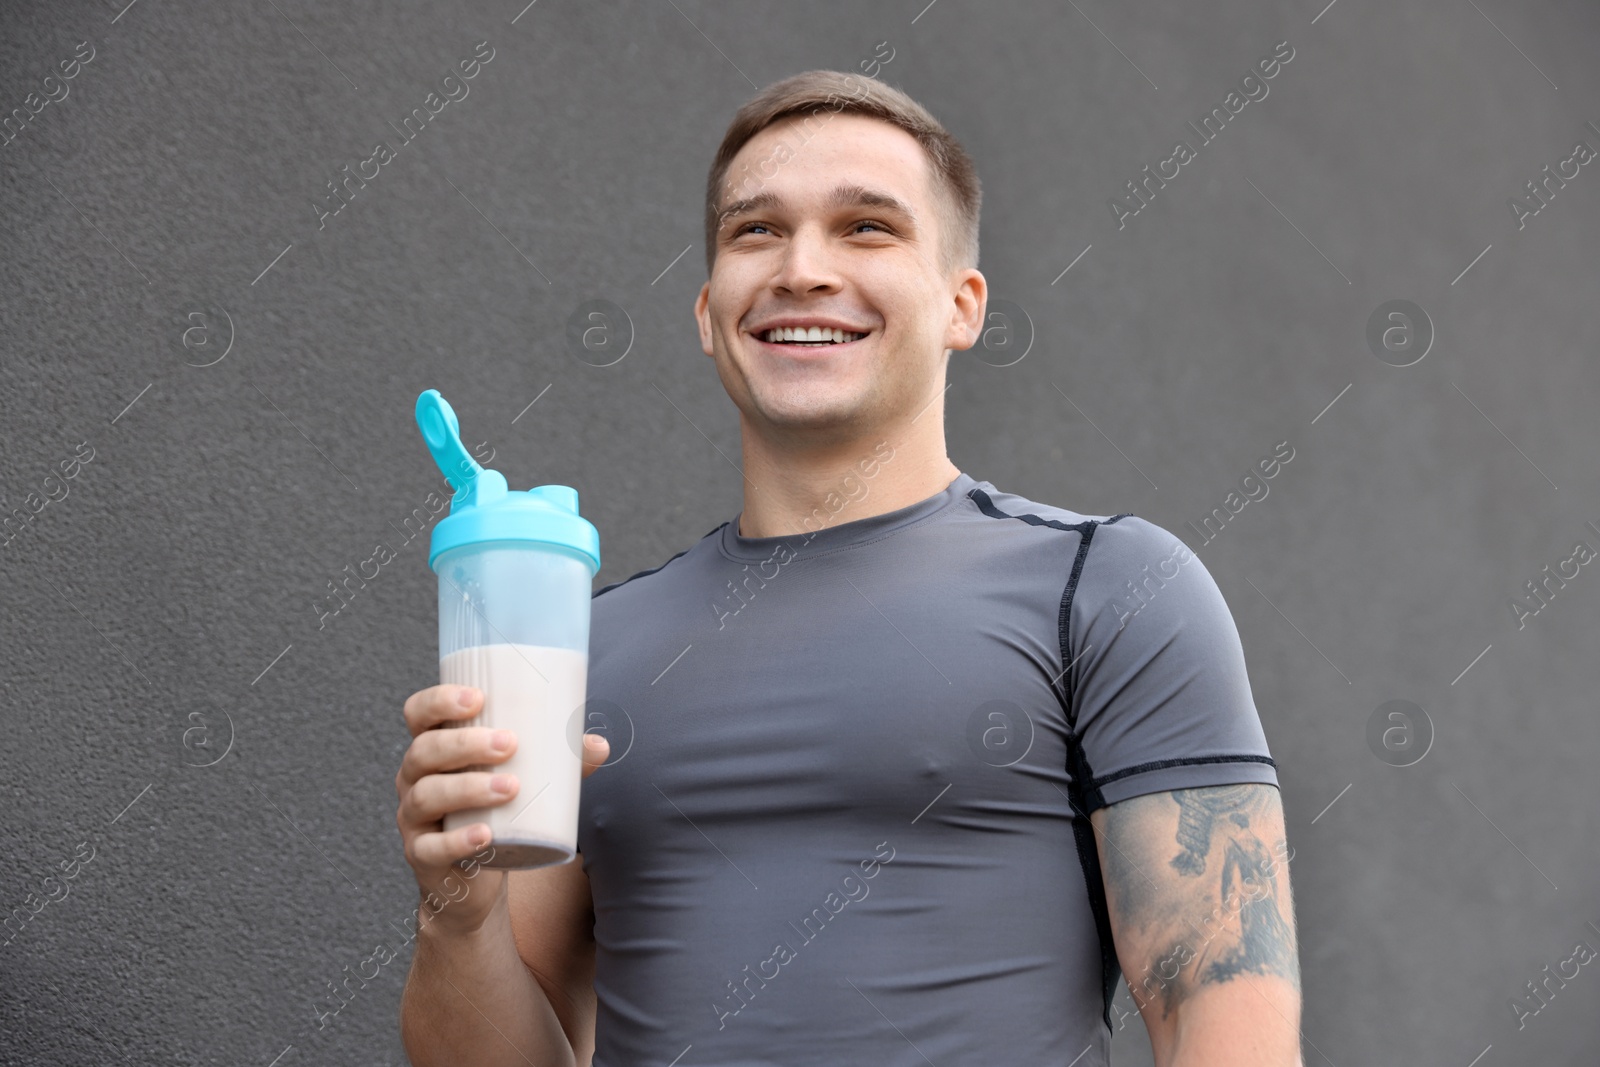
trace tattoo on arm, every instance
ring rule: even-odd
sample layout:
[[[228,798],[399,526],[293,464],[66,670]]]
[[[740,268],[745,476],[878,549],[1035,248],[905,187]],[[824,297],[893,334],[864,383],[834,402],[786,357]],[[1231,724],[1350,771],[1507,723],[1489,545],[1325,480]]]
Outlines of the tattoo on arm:
[[[1281,802],[1275,787],[1258,783],[1180,790],[1132,798],[1104,809],[1102,849],[1107,887],[1122,940],[1120,955],[1141,969],[1125,976],[1140,1006],[1152,998],[1161,1004],[1163,1020],[1200,988],[1245,975],[1277,975],[1299,988],[1299,968],[1286,862],[1291,856],[1282,833]]]

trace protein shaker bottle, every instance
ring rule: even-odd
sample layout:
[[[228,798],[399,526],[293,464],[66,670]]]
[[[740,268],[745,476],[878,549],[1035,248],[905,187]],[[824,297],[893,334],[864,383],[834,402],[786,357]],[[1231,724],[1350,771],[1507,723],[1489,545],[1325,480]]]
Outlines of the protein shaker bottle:
[[[447,813],[443,821],[446,832],[483,821],[492,829],[490,868],[519,869],[566,863],[576,855],[592,580],[601,564],[597,529],[578,514],[578,491],[565,485],[543,485],[524,491],[509,491],[503,474],[480,466],[462,444],[457,416],[438,390],[428,389],[417,398],[415,418],[436,464],[455,490],[449,514],[432,531],[429,564],[438,576],[440,682],[475,686],[485,694],[480,714],[452,726],[486,726],[515,732],[516,752],[502,763],[464,769],[514,774],[520,783],[516,796],[498,805]]]

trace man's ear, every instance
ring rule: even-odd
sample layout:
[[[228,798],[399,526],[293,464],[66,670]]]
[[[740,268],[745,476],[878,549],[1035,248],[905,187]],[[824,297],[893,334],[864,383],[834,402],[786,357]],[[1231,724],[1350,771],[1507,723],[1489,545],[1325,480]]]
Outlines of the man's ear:
[[[981,339],[987,302],[987,286],[985,276],[975,268],[970,268],[958,274],[958,284],[953,297],[952,315],[946,337],[946,344],[956,350],[968,350]]]
[[[703,351],[708,356],[714,356],[711,330],[708,309],[710,283],[708,279],[703,285],[694,303],[693,310],[696,320]]]

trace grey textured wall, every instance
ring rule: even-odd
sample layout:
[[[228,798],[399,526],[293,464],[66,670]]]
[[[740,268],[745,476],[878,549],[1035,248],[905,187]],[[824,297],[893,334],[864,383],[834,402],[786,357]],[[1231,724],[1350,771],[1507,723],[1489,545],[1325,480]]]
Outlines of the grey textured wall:
[[[436,680],[434,580],[402,521],[441,486],[410,416],[418,391],[439,387],[514,486],[574,484],[603,539],[602,584],[654,566],[739,510],[737,415],[697,343],[689,307],[704,276],[700,201],[710,156],[732,111],[761,85],[810,66],[850,69],[893,50],[877,75],[918,97],[971,148],[986,186],[982,261],[998,317],[985,348],[953,356],[947,400],[951,458],[975,478],[1084,513],[1135,512],[1180,534],[1207,561],[1238,620],[1266,733],[1281,766],[1302,943],[1306,1064],[1580,1064],[1600,1045],[1598,966],[1567,962],[1580,942],[1600,950],[1600,716],[1596,713],[1600,527],[1594,347],[1600,172],[1574,144],[1600,150],[1600,11],[1584,0],[1297,0],[1293,3],[646,3],[115,3],[8,3],[0,13],[0,111],[24,108],[0,148],[0,478],[4,736],[0,1059],[7,1063],[403,1064],[396,1023],[416,894],[393,821],[404,695]],[[371,153],[480,41],[494,57],[336,216],[326,183]],[[1281,40],[1294,54],[1209,144],[1190,131]],[[568,345],[568,320],[593,300],[612,302],[621,361]],[[397,554],[342,612],[321,618],[327,583],[385,544]],[[1195,154],[1148,203],[1111,201],[1182,140]],[[399,952],[336,1016],[323,997],[381,943]],[[1124,988],[1117,1063],[1149,1063],[1147,1041]],[[1579,969],[1536,1013],[1525,983]],[[1270,481],[1245,477],[1283,441],[1294,454]],[[1216,507],[1232,516],[1209,541],[1195,528]],[[1390,300],[1421,307],[1389,321]]]

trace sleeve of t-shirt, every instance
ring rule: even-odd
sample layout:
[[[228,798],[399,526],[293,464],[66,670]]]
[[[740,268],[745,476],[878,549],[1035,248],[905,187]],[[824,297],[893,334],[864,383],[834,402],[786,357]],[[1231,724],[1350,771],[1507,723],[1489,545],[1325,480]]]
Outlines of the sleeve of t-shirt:
[[[1140,794],[1222,784],[1279,783],[1250,687],[1241,641],[1230,611],[1212,575],[1179,538],[1165,529],[1131,514],[1098,523],[1092,532],[1070,603],[1068,650],[1072,683],[1070,705],[1087,813]]]

